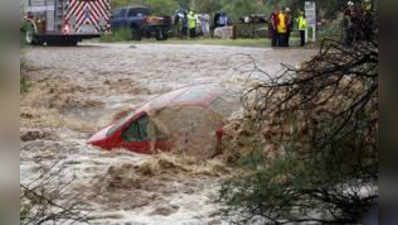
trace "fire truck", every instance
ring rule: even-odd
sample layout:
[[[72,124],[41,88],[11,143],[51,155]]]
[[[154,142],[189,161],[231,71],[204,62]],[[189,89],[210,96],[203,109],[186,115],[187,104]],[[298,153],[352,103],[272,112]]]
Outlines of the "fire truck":
[[[46,43],[48,45],[75,45],[84,39],[100,37],[101,34],[111,31],[111,11],[110,0],[24,0],[24,22],[23,29],[25,32],[25,40],[27,44],[34,45],[42,45]]]

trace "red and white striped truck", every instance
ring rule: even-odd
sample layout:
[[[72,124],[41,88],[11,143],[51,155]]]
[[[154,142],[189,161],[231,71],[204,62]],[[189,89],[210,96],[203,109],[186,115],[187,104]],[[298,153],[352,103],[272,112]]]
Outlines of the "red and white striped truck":
[[[110,0],[24,0],[24,28],[26,35],[25,39],[27,44],[36,45],[41,45],[45,43],[59,45],[76,45],[80,40],[99,37],[102,33],[111,32],[111,9]]]

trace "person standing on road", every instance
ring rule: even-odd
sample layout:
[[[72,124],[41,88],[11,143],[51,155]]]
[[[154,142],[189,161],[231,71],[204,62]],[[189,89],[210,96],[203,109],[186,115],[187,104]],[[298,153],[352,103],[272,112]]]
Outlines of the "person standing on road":
[[[347,7],[344,12],[344,17],[343,24],[345,32],[345,43],[347,47],[353,46],[352,45],[352,44],[360,39],[361,18],[361,14],[360,9],[358,9],[352,1],[347,2]]]
[[[201,30],[204,37],[209,37],[210,35],[210,27],[209,22],[210,24],[210,18],[209,14],[200,14],[202,15],[198,15],[199,20],[201,25]]]
[[[193,11],[191,10],[188,15],[187,17],[188,19],[188,26],[190,34],[191,39],[196,37],[196,25],[197,17]]]
[[[287,40],[287,17],[283,10],[280,10],[278,15],[277,28],[277,33],[279,46],[284,47],[288,47]]]
[[[364,0],[362,7],[361,30],[362,28],[363,36],[364,40],[369,42],[370,41],[372,40],[374,35],[373,31],[374,21],[374,16],[372,10],[372,5],[370,1],[371,0]]]
[[[343,13],[344,15],[342,23],[343,29],[343,39],[346,46],[350,46],[352,42],[351,34],[350,30],[351,24],[351,8],[350,10],[351,4],[353,2],[349,1],[347,4],[347,7],[345,8]]]
[[[362,39],[361,27],[361,23],[362,13],[361,8],[359,5],[355,5],[355,6],[351,15],[351,19],[353,27],[352,29],[353,31],[353,40],[356,42]]]
[[[183,36],[186,37],[188,36],[188,20],[187,16],[188,16],[187,10],[184,10],[183,26]]]
[[[271,45],[272,47],[276,47],[279,45],[278,40],[277,28],[278,20],[278,9],[279,8],[275,7],[273,12],[271,13],[268,24],[269,36],[270,36],[272,41],[271,40]]]
[[[290,45],[290,37],[293,27],[293,19],[291,15],[291,11],[290,8],[286,7],[285,9],[286,21],[286,26],[287,30],[286,35],[286,44],[288,48]]]
[[[229,19],[226,13],[224,12],[222,12],[219,18],[219,26],[223,27],[224,26],[228,26],[230,24]]]
[[[181,9],[176,12],[175,21],[175,22],[177,29],[177,33],[180,39],[182,39],[186,36],[187,32],[187,15],[185,10]]]
[[[300,46],[303,47],[305,44],[305,35],[307,27],[307,21],[303,12],[301,11],[299,11],[299,15],[296,21],[298,25],[298,29],[300,33],[300,38],[301,42]]]
[[[220,17],[222,13],[219,9],[219,11],[217,11],[216,15],[215,13],[213,24],[214,22],[214,29],[217,29],[215,28],[220,27],[219,20]]]

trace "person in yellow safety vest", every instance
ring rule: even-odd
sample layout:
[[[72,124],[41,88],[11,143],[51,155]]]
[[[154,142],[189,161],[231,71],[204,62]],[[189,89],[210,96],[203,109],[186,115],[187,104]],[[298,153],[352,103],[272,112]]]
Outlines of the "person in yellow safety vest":
[[[296,21],[298,25],[298,29],[300,33],[301,44],[302,48],[305,44],[305,34],[307,27],[307,21],[303,12],[301,10],[299,13],[298,19],[297,17]]]
[[[188,27],[190,34],[191,39],[196,37],[196,24],[197,18],[196,14],[192,11],[190,11],[187,17],[188,19]]]
[[[280,10],[280,11],[277,18],[278,18],[277,27],[277,34],[278,38],[279,46],[284,47],[288,47],[287,38],[287,19],[288,19],[286,14],[285,14],[283,10]]]

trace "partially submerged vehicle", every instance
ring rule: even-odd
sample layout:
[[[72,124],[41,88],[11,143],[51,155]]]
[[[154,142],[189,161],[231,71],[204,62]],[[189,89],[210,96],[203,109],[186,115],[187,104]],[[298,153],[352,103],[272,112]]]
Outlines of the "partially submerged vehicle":
[[[123,148],[133,152],[150,154],[158,150],[165,151],[172,149],[180,150],[189,155],[196,155],[204,158],[208,158],[215,154],[220,143],[223,132],[222,128],[226,118],[236,111],[240,109],[240,103],[238,95],[216,84],[202,84],[200,85],[186,87],[160,96],[149,102],[137,110],[114,122],[100,131],[89,139],[88,143],[109,150]]]

